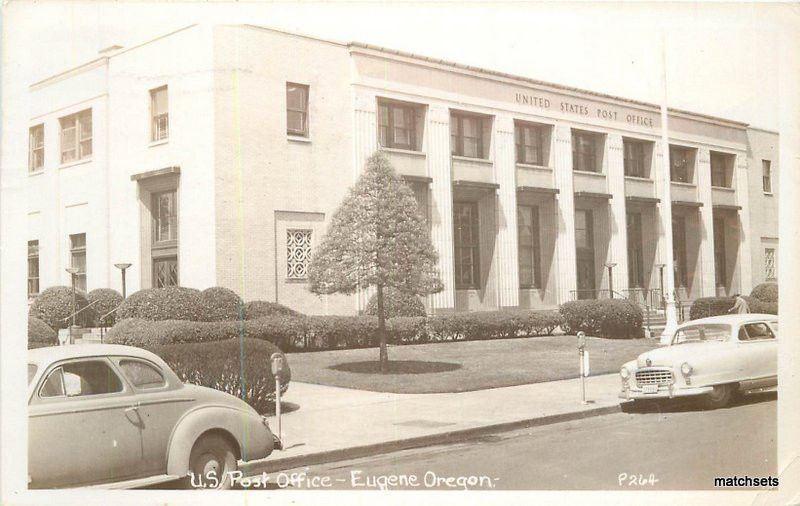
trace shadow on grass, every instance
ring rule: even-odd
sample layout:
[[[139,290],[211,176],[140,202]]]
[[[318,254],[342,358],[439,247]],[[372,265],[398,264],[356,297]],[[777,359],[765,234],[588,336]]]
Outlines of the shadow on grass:
[[[389,361],[387,373],[392,374],[420,374],[444,372],[460,369],[462,365],[458,363],[421,361],[417,360],[398,360],[396,361]],[[333,365],[327,368],[333,370],[361,374],[380,374],[380,363],[377,361],[360,361],[358,362],[350,362]]]

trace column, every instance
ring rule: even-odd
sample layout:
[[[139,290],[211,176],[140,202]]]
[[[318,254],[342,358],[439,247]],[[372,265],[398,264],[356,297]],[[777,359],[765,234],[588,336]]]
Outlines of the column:
[[[455,305],[454,298],[455,294],[453,244],[452,183],[450,143],[450,124],[449,109],[441,106],[431,106],[428,110],[426,121],[426,155],[428,176],[432,178],[431,187],[431,238],[439,256],[439,268],[444,290],[431,296],[431,306],[434,310],[443,309],[453,309]]]
[[[356,181],[363,171],[367,159],[377,150],[376,99],[374,95],[365,93],[356,93],[354,100],[355,104],[354,115],[354,159],[352,181]],[[357,310],[361,312],[365,309],[370,297],[375,292],[374,287],[366,290],[357,290],[356,295]]]
[[[627,249],[627,226],[625,192],[623,139],[620,134],[609,134],[607,140],[607,176],[609,192],[612,196],[609,205],[609,225],[610,239],[608,260],[616,265],[613,269],[613,284],[615,291],[622,293],[622,291],[629,287]]]
[[[518,267],[516,175],[514,125],[513,118],[506,116],[497,116],[495,120],[495,152],[494,160],[495,180],[500,186],[496,197],[497,221],[496,252],[498,307],[515,307],[519,305],[519,282]]]
[[[702,289],[702,295],[707,297],[716,295],[716,277],[714,247],[713,220],[713,203],[711,183],[710,155],[708,149],[704,147],[698,149],[698,160],[696,166],[697,175],[696,179],[697,183],[698,199],[703,204],[700,210],[700,225],[701,233],[700,254]]]
[[[736,155],[735,170],[733,181],[736,191],[737,203],[741,208],[738,214],[740,228],[739,233],[739,244],[738,259],[740,274],[740,281],[739,292],[743,294],[749,294],[752,290],[753,286],[752,279],[752,246],[751,239],[752,231],[750,227],[749,192],[749,185],[748,162],[746,153],[739,153]]]
[[[555,138],[555,158],[554,175],[555,185],[559,192],[557,199],[557,214],[556,219],[558,234],[556,238],[556,245],[558,300],[559,304],[570,300],[570,291],[577,289],[577,279],[574,210],[573,176],[572,165],[571,130],[567,125],[558,125],[554,128]]]

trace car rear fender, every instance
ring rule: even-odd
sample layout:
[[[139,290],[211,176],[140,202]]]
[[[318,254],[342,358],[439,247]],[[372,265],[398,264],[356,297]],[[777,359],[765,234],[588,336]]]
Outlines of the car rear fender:
[[[238,458],[245,461],[263,458],[270,454],[274,445],[271,433],[258,416],[223,405],[204,405],[185,414],[176,424],[170,437],[167,458],[167,474],[184,477],[188,471],[191,451],[196,441],[205,433],[214,431],[224,434],[234,443]]]

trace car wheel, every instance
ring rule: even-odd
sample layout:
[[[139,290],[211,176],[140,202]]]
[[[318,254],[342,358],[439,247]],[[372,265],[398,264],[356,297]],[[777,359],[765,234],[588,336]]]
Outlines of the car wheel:
[[[227,439],[218,434],[210,434],[202,437],[197,441],[191,451],[189,465],[191,488],[231,489],[231,478],[230,473],[237,470],[237,459],[234,449]]]
[[[723,385],[715,385],[712,392],[706,395],[704,399],[704,405],[710,409],[715,409],[724,407],[728,405],[732,399],[734,394],[734,385],[728,384]]]

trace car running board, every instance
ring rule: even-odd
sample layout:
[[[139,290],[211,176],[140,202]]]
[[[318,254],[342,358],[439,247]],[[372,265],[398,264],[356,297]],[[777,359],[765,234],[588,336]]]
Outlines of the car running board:
[[[148,477],[131,480],[109,483],[100,484],[87,487],[85,488],[102,489],[108,489],[112,490],[119,489],[126,489],[139,488],[158,484],[170,481],[178,480],[182,477],[173,475],[162,474]]]

